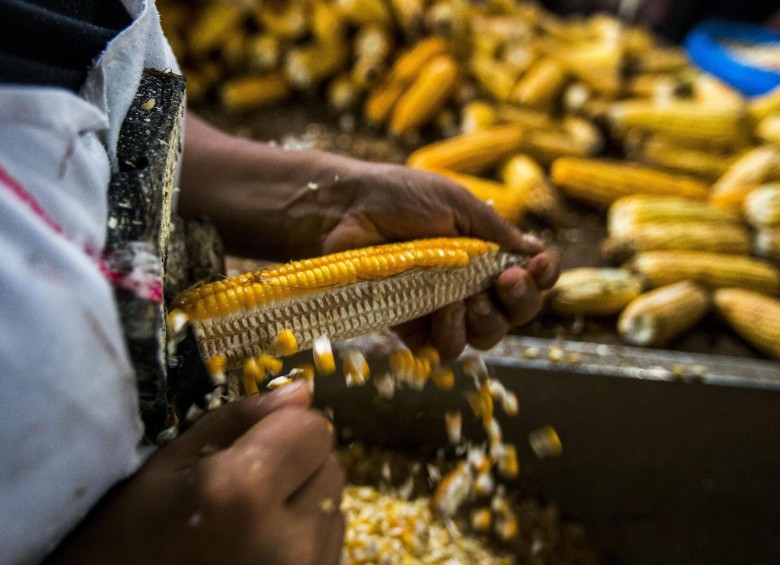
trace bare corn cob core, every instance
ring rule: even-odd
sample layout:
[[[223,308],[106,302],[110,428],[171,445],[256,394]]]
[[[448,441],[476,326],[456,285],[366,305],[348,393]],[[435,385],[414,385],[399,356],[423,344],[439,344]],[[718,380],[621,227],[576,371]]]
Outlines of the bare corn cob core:
[[[293,332],[301,349],[309,348],[316,337],[324,335],[333,340],[342,340],[392,326],[418,317],[489,287],[497,275],[509,266],[523,264],[524,256],[500,251],[496,244],[470,238],[437,238],[369,247],[291,263],[199,286],[181,295],[174,303],[171,314],[182,311],[192,324],[204,358],[224,354],[228,369],[238,367],[245,358],[273,351],[274,337],[286,327]]]

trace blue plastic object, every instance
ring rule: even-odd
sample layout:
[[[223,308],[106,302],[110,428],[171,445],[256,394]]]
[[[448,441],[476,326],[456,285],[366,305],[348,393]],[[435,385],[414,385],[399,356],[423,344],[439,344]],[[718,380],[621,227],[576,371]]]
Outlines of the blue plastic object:
[[[729,51],[723,42],[735,42],[750,45],[770,45],[780,50],[780,33],[761,26],[745,23],[722,20],[706,20],[693,28],[685,38],[684,45],[691,60],[703,70],[719,78],[748,96],[754,96],[764,94],[780,86],[780,73],[769,69],[751,66],[743,59],[738,60]]]

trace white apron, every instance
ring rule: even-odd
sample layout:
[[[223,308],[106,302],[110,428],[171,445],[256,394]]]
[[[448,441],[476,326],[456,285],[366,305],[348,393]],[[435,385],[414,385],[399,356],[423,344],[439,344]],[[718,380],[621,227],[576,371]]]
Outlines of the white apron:
[[[109,488],[138,469],[150,450],[140,444],[143,435],[135,379],[124,343],[111,287],[101,270],[101,254],[106,237],[107,191],[111,170],[116,170],[115,149],[120,129],[145,67],[179,70],[160,28],[158,11],[151,0],[121,0],[135,21],[110,43],[89,74],[80,96],[61,88],[20,85],[0,85],[0,419],[0,563],[34,563],[43,559],[74,527]]]

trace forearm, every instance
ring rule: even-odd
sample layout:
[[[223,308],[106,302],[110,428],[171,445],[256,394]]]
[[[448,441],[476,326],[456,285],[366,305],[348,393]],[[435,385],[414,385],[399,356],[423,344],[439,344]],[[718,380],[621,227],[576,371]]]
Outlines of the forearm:
[[[360,174],[356,161],[316,151],[295,151],[268,144],[228,135],[190,113],[187,118],[179,212],[186,219],[206,214],[215,222],[230,252],[284,261],[302,253],[317,253],[321,245],[320,237],[336,224],[351,200],[350,188],[356,179],[343,178],[351,174]],[[339,190],[317,190],[337,186]]]

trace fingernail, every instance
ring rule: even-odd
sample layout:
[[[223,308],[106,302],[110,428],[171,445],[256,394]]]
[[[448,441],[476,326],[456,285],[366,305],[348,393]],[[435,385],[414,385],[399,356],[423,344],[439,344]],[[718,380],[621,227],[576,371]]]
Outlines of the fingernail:
[[[525,295],[528,289],[527,284],[524,278],[521,278],[511,287],[510,292],[512,298],[516,301],[520,301]]]
[[[543,273],[542,271],[543,280],[546,282],[552,283],[552,279],[556,276],[558,271],[557,258],[553,256],[549,256],[544,263]]]
[[[477,296],[472,303],[472,310],[476,315],[480,316],[484,316],[488,315],[491,311],[491,307],[490,302],[485,296]]]
[[[279,387],[269,394],[269,396],[279,397],[288,395],[293,394],[306,384],[304,379],[300,379],[292,382],[292,383]]]
[[[523,240],[525,244],[531,247],[536,248],[540,250],[544,247],[544,243],[541,239],[536,236],[526,232],[523,236]]]

